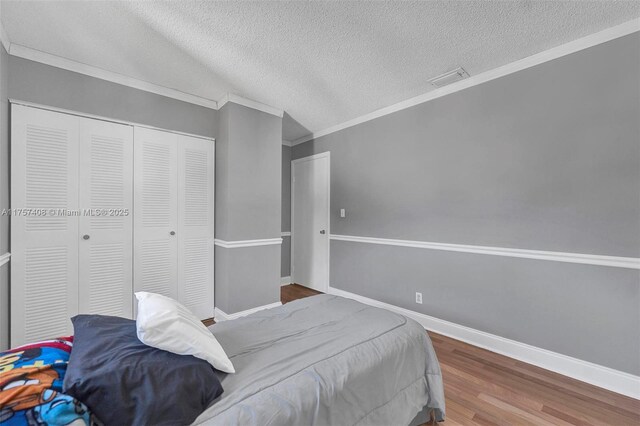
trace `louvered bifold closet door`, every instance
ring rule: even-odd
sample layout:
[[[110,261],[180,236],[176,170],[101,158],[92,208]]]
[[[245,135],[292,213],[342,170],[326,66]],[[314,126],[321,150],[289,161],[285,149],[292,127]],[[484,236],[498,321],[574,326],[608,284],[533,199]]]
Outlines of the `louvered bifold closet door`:
[[[133,126],[84,118],[80,118],[80,187],[79,204],[82,211],[79,221],[80,236],[79,241],[80,284],[79,293],[79,313],[111,315],[131,318],[133,303],[132,267],[133,169]]]
[[[177,218],[178,214],[177,199],[177,138],[175,134],[135,126],[134,133],[134,291],[147,291],[161,294],[178,299],[177,283]]]
[[[11,110],[12,123],[11,162],[11,208],[28,210],[15,212],[11,219],[11,346],[73,333],[69,318],[78,312],[78,216],[64,213],[78,209],[78,117],[14,104]]]
[[[213,317],[214,309],[214,183],[214,141],[179,135],[178,140],[178,188],[180,188],[178,202],[178,277],[179,301],[189,308],[199,318],[204,319]]]

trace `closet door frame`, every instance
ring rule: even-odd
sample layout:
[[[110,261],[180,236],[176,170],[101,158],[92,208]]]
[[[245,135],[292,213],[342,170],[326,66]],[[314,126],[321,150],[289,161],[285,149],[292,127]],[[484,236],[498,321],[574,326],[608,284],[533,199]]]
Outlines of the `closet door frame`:
[[[24,259],[20,255],[20,251],[24,250],[26,241],[21,232],[14,230],[14,217],[10,226],[11,244],[10,251],[13,252],[10,260],[11,270],[11,294],[10,298],[11,310],[10,324],[7,325],[10,330],[11,347],[21,343],[25,335],[24,308],[25,299],[24,288],[12,284],[21,277],[14,278],[14,271],[24,266]],[[15,108],[27,108],[63,114],[72,117],[83,117],[106,122],[117,123],[143,129],[156,130],[176,135],[181,135],[209,141],[215,146],[215,138],[156,127],[131,121],[122,120],[60,108],[10,98],[11,110]],[[68,312],[78,313],[80,309],[79,302],[79,259],[78,252],[80,248],[80,228],[79,222],[75,228],[73,255],[69,258],[70,262],[75,264],[75,268],[68,264],[69,270],[75,270],[75,278],[70,279],[68,289],[74,287],[73,291],[69,290],[66,299]],[[13,197],[19,192],[14,185],[18,185],[19,181],[14,181],[14,171],[19,165],[14,162],[14,117],[12,112],[11,124],[12,146],[11,167],[11,207],[15,208],[24,203],[24,197]],[[79,196],[78,177],[70,190],[76,197],[68,203],[67,209],[81,209]],[[77,147],[74,162],[73,170],[78,170],[79,152],[79,147]],[[18,307],[19,320],[15,320],[16,306]],[[135,244],[135,230],[132,230],[133,238],[133,244]],[[69,320],[68,333],[72,332],[71,324]],[[214,224],[215,210],[210,219]],[[135,205],[132,213],[135,221]],[[135,308],[135,300],[131,300],[134,308]],[[20,218],[15,222],[20,224]],[[79,140],[79,133],[75,138]],[[132,268],[135,263],[132,259]],[[134,136],[134,149],[135,147],[135,134]],[[133,280],[134,270],[131,274]],[[20,153],[20,148],[15,152]]]

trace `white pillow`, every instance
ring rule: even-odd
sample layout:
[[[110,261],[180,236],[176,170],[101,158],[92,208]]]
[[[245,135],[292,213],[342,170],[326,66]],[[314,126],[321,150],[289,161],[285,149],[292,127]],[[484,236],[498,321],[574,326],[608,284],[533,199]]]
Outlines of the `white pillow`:
[[[181,355],[190,355],[207,361],[217,370],[228,373],[235,373],[235,369],[220,344],[209,330],[184,306],[171,298],[154,293],[144,292],[135,292],[138,303],[138,312],[136,321],[137,335],[141,342],[149,346]]]

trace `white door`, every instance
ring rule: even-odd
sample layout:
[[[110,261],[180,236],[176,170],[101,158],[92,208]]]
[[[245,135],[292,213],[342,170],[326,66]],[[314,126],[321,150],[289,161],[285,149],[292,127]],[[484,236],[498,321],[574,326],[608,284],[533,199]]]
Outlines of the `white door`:
[[[132,317],[132,242],[133,178],[133,126],[79,117],[80,123],[79,205],[81,209],[79,239],[79,313],[85,313]]]
[[[177,192],[177,156],[178,150],[175,134],[146,128],[135,127],[134,132],[134,291],[147,291],[161,294],[176,299],[178,298],[177,274],[177,227],[178,223]]]
[[[214,311],[214,161],[214,141],[181,135],[177,135],[178,157],[178,188],[180,188],[177,205],[178,209],[178,227],[177,231],[178,251],[178,300],[193,312],[198,318],[205,319],[213,317]]]
[[[330,153],[326,152],[292,161],[292,167],[291,171],[292,181],[292,279],[295,283],[327,293],[329,281],[329,232],[330,174]]]
[[[28,209],[17,212],[11,219],[11,346],[73,333],[69,318],[78,313],[78,255],[79,241],[77,216],[67,216],[62,212],[78,209],[78,117],[14,104],[11,110],[12,129],[11,136],[11,208],[16,209]]]

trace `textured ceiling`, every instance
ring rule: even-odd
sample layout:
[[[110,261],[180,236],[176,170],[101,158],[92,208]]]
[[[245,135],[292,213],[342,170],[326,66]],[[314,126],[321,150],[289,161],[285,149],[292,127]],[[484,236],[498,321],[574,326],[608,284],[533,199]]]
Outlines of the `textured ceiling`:
[[[2,22],[11,42],[153,83],[216,100],[229,92],[286,110],[283,138],[292,140],[432,90],[427,79],[459,66],[474,75],[640,16],[640,1],[517,1],[285,2],[131,1],[2,1]]]

